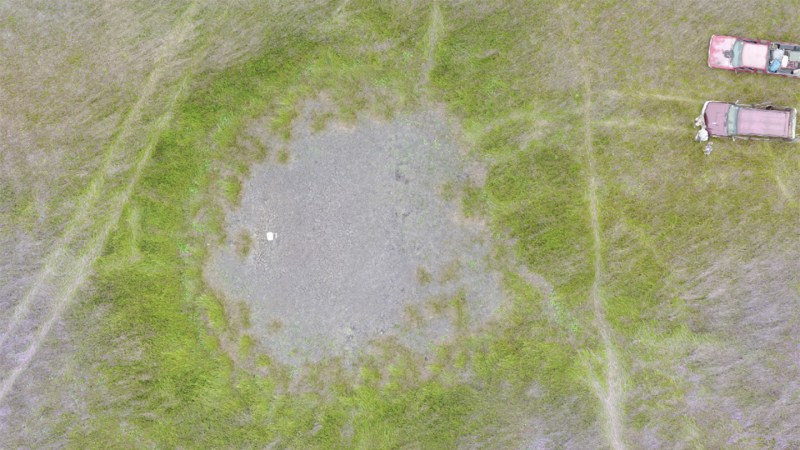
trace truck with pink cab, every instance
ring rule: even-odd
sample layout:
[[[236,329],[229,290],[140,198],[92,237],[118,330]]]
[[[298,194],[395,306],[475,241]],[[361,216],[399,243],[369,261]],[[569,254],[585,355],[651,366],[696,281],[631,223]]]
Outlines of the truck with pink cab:
[[[739,73],[760,73],[791,77],[800,77],[800,44],[795,44],[776,42],[760,39],[751,39],[732,36],[722,36],[714,35],[710,38],[708,57],[708,67],[733,71]]]
[[[706,101],[703,106],[700,116],[696,118],[695,125],[701,128],[697,135],[696,140],[704,141],[711,137],[722,137],[735,139],[774,140],[779,141],[796,142],[796,108],[777,107],[769,105],[751,105],[714,101]]]

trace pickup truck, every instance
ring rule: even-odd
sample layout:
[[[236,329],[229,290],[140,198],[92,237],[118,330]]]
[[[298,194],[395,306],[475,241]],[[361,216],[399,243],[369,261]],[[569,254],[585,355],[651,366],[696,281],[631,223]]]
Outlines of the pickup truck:
[[[706,101],[703,106],[701,113],[695,120],[695,125],[702,128],[697,135],[696,140],[704,141],[711,137],[724,137],[734,139],[772,140],[792,142],[796,142],[796,109],[769,105],[752,105],[714,101]]]
[[[751,39],[732,36],[721,36],[713,35],[710,40],[708,56],[708,67],[733,71],[739,73],[760,73],[791,77],[800,77],[800,45],[780,42],[776,42],[760,39]]]

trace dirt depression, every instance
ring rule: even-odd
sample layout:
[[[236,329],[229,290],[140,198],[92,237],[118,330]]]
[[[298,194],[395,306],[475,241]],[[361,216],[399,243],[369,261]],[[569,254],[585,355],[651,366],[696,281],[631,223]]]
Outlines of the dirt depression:
[[[446,192],[468,179],[465,158],[441,113],[425,112],[381,122],[363,118],[353,127],[332,126],[319,133],[300,130],[288,147],[288,163],[268,162],[255,167],[244,186],[241,206],[227,217],[228,243],[215,251],[206,268],[206,279],[231,302],[245,301],[251,309],[251,332],[277,359],[291,363],[312,362],[328,356],[351,356],[372,339],[390,335],[419,351],[456,333],[456,315],[471,328],[489,316],[503,299],[499,273],[489,269],[490,236],[480,226],[460,218],[460,202]],[[449,306],[460,304],[461,315],[446,312]],[[248,248],[242,249],[242,240],[251,242]],[[269,231],[277,235],[269,242]]]

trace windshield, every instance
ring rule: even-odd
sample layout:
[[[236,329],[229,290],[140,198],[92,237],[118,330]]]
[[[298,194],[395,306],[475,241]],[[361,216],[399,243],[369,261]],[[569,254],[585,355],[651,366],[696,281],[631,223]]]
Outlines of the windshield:
[[[727,114],[726,127],[728,136],[733,136],[737,135],[738,127],[738,121],[739,107],[732,104]]]
[[[735,67],[742,67],[742,56],[744,43],[740,40],[737,40],[734,44],[732,50],[731,66]]]

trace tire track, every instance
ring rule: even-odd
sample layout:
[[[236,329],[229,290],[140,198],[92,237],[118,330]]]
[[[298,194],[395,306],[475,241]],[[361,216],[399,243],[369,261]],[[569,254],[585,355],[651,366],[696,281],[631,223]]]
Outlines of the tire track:
[[[599,94],[614,98],[633,97],[642,100],[649,100],[653,99],[668,102],[673,102],[702,105],[705,100],[702,96],[688,97],[690,96],[679,96],[675,95],[649,91],[629,92],[623,92],[613,89],[607,89]]]
[[[343,18],[344,11],[347,7],[349,4],[351,0],[342,0],[341,2],[336,8],[333,14],[333,18],[336,19],[334,20]]]
[[[442,17],[438,0],[433,0],[431,10],[431,16],[427,34],[428,40],[426,51],[426,59],[422,71],[422,75],[420,79],[419,86],[426,86],[430,80],[430,73],[435,65],[435,51],[444,28],[443,18]]]
[[[110,233],[116,225],[124,208],[150,157],[160,134],[171,118],[171,112],[187,81],[185,75],[175,94],[170,100],[165,112],[150,129],[150,138],[143,149],[132,154],[133,173],[123,191],[117,195],[110,207],[104,204],[102,194],[114,175],[115,161],[123,157],[125,139],[135,134],[134,125],[143,119],[145,107],[153,98],[170,65],[179,53],[180,47],[187,39],[194,26],[192,20],[199,6],[195,2],[184,10],[171,32],[164,38],[153,68],[146,81],[137,100],[125,116],[112,142],[104,154],[100,169],[94,175],[85,192],[76,203],[80,209],[67,224],[25,295],[15,307],[0,337],[0,366],[12,366],[3,378],[0,387],[0,403],[4,400],[17,378],[25,371],[55,323],[59,319],[81,285],[85,282],[93,264],[100,255]],[[14,348],[17,344],[10,338],[17,338],[22,327],[31,329],[30,336],[23,335],[19,340],[30,342],[21,354],[15,353]],[[91,233],[88,243],[80,243],[80,238],[87,233]],[[43,312],[33,308],[34,304],[44,303]],[[42,319],[27,317],[41,312]],[[99,230],[95,227],[98,222],[103,224]]]
[[[32,284],[20,302],[16,304],[9,320],[0,336],[0,350],[4,346],[8,338],[14,334],[29,311],[35,298],[47,287],[49,277],[57,276],[60,267],[63,263],[70,244],[95,221],[92,208],[100,201],[103,189],[113,175],[113,163],[123,149],[124,139],[131,134],[132,125],[141,118],[144,106],[152,97],[163,75],[165,62],[172,58],[176,49],[176,38],[186,37],[188,18],[195,13],[196,4],[191,4],[183,14],[173,32],[168,35],[160,49],[160,53],[138,99],[125,116],[119,127],[115,137],[104,154],[100,169],[94,175],[86,191],[76,203],[78,210],[54,244],[54,249],[47,257],[43,266],[38,272]]]
[[[686,127],[680,127],[676,126],[655,124],[643,122],[635,120],[627,120],[625,121],[614,119],[612,120],[608,120],[595,122],[595,124],[603,127],[621,129],[633,128],[638,129],[648,129],[654,132],[663,132],[686,133]]]
[[[598,379],[596,374],[592,384],[601,401],[607,422],[606,426],[611,447],[615,449],[624,449],[622,415],[623,372],[614,346],[611,327],[605,318],[605,305],[601,290],[601,281],[603,276],[601,231],[599,223],[598,180],[594,154],[592,124],[592,94],[591,83],[584,70],[583,85],[583,144],[585,156],[587,162],[589,211],[593,240],[594,277],[590,293],[595,319],[605,355],[605,367],[603,371],[602,379]]]
[[[108,237],[117,224],[126,205],[159,139],[160,135],[171,119],[171,111],[181,93],[186,82],[185,78],[170,104],[169,110],[161,117],[156,125],[155,129],[136,166],[135,172],[113,209],[111,215],[107,217],[101,231],[89,244],[89,248],[77,262],[68,283],[57,298],[53,299],[52,310],[44,322],[36,332],[33,340],[22,354],[16,366],[3,378],[0,387],[0,405],[18,378],[29,366],[38,350],[46,339],[52,328],[64,312],[79,289],[87,279],[94,263],[100,256]]]
[[[613,337],[613,330],[605,316],[605,301],[602,295],[603,265],[602,252],[602,235],[599,220],[598,174],[596,167],[593,130],[595,123],[593,116],[593,93],[590,67],[587,60],[580,55],[580,37],[571,31],[581,27],[570,26],[565,18],[572,17],[580,21],[574,14],[568,14],[564,8],[557,13],[563,18],[562,29],[570,45],[574,60],[581,62],[581,75],[578,81],[582,96],[580,106],[582,118],[583,138],[582,144],[587,174],[587,196],[593,244],[593,266],[594,272],[590,295],[595,325],[599,333],[603,356],[603,360],[597,364],[589,363],[590,384],[600,401],[605,421],[605,429],[610,447],[616,450],[625,449],[624,437],[623,408],[624,370],[620,363]],[[588,21],[589,17],[583,17],[584,21]]]

